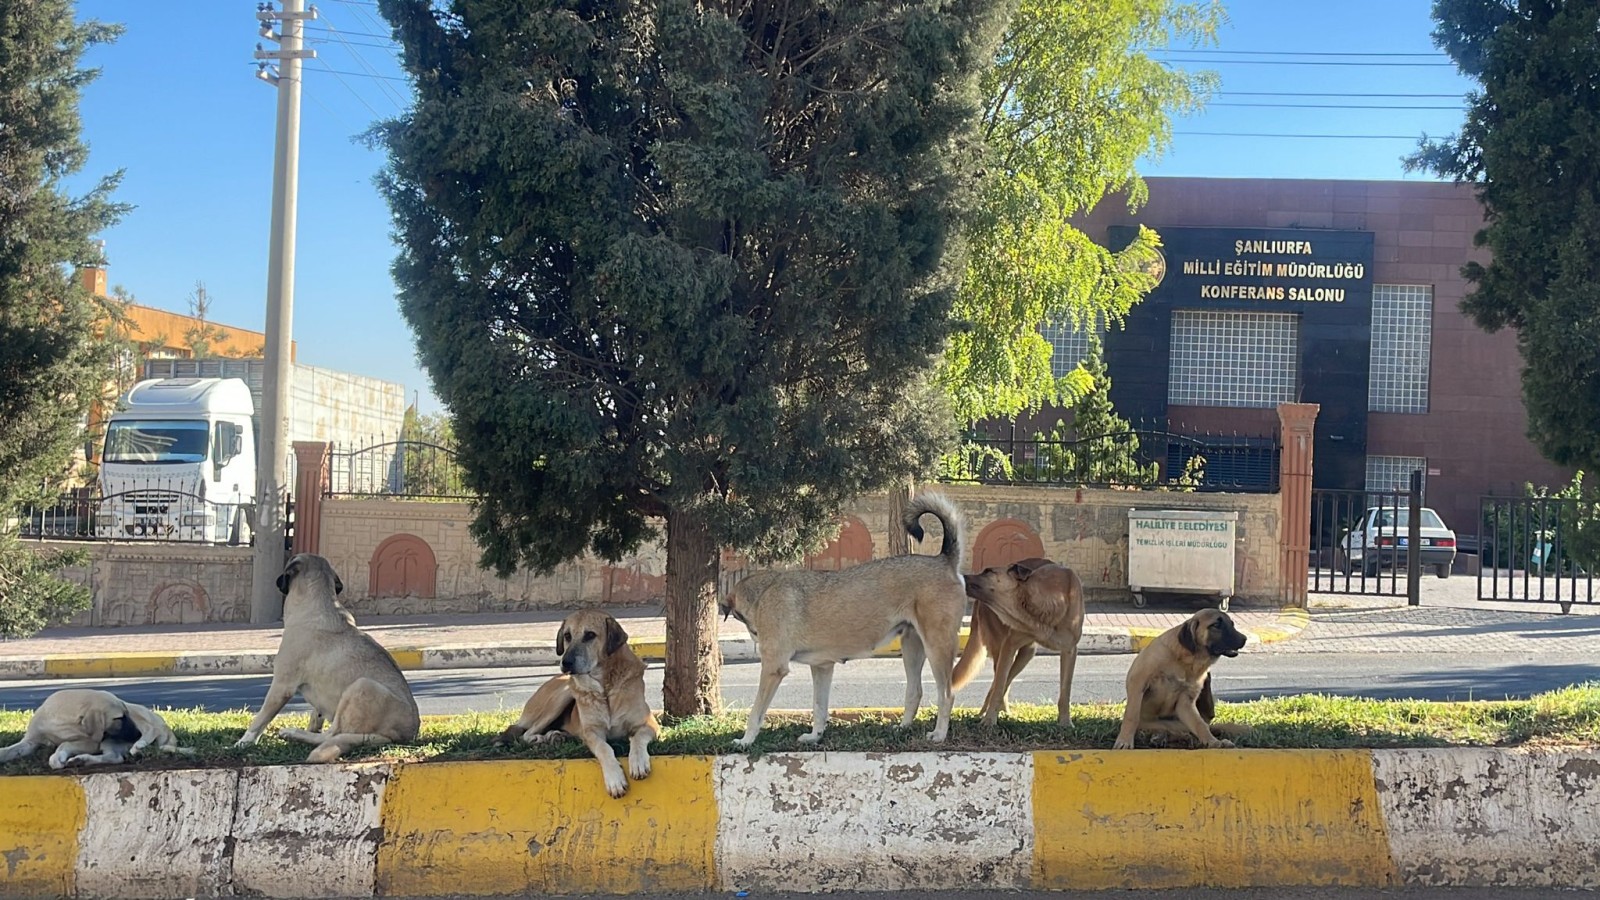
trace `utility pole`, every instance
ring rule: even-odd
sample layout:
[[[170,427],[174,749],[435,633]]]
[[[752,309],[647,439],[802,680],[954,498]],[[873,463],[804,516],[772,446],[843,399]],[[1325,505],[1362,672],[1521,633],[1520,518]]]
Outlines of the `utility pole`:
[[[275,86],[278,94],[265,331],[265,352],[258,471],[250,620],[257,624],[273,622],[281,616],[282,598],[275,583],[286,562],[289,421],[294,266],[302,59],[315,58],[315,52],[303,49],[303,21],[317,18],[317,9],[304,10],[304,0],[284,0],[282,11],[275,11],[270,2],[258,5],[256,16],[261,23],[260,35],[281,45],[279,50],[266,50],[258,43],[254,57],[259,60],[257,77]],[[272,32],[272,22],[281,22],[281,33]],[[271,72],[268,60],[278,61],[277,72]]]

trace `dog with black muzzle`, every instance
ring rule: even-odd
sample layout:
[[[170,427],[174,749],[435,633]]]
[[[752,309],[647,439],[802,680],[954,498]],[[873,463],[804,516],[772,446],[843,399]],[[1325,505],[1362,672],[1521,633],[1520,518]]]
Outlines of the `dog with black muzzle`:
[[[0,764],[20,759],[43,747],[56,747],[47,762],[53,770],[72,765],[119,764],[139,756],[151,745],[165,752],[193,755],[192,750],[178,746],[176,738],[162,717],[144,706],[126,702],[109,691],[86,689],[63,689],[52,694],[43,701],[30,720],[21,742],[0,749]]]
[[[1232,748],[1233,742],[1216,737],[1216,732],[1237,736],[1249,733],[1249,726],[1213,724],[1215,705],[1209,669],[1220,657],[1236,657],[1249,639],[1236,628],[1230,616],[1216,609],[1202,609],[1185,622],[1162,633],[1136,656],[1126,679],[1127,705],[1114,749],[1132,749],[1139,730],[1170,735],[1190,735],[1204,748]]]
[[[285,596],[282,638],[274,661],[272,681],[261,708],[236,746],[253,745],[267,725],[297,693],[313,708],[313,729],[282,729],[280,737],[315,745],[307,760],[311,762],[332,762],[354,747],[365,744],[414,741],[420,730],[420,712],[406,680],[392,656],[372,638],[359,630],[350,614],[335,599],[344,587],[327,559],[314,554],[299,554],[289,561],[276,583]],[[325,719],[329,725],[326,734],[318,728]]]
[[[506,729],[494,740],[497,746],[519,741],[530,744],[576,737],[581,740],[599,762],[607,791],[615,799],[626,793],[629,784],[608,740],[627,738],[630,746],[628,775],[636,780],[648,777],[652,768],[647,745],[659,735],[659,726],[645,697],[644,664],[629,646],[627,633],[612,616],[597,610],[580,610],[569,615],[558,629],[556,644],[563,672],[542,684],[525,704],[520,720]]]

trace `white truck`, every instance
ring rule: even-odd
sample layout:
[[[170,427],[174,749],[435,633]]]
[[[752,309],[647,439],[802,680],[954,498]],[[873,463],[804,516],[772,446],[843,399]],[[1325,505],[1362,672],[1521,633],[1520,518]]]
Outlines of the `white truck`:
[[[256,488],[257,442],[254,401],[246,382],[237,378],[174,378],[139,381],[125,396],[107,423],[99,474],[102,500],[95,514],[95,536],[108,539],[149,539],[238,544],[248,543]]]
[[[102,501],[95,515],[95,535],[100,538],[248,544],[256,489],[264,362],[258,359],[147,360],[143,380],[125,395],[107,422],[99,479]],[[407,399],[403,385],[296,363],[291,368],[289,440],[326,441],[345,448],[379,445],[361,455],[361,464],[383,471],[397,452],[388,442],[400,437]]]

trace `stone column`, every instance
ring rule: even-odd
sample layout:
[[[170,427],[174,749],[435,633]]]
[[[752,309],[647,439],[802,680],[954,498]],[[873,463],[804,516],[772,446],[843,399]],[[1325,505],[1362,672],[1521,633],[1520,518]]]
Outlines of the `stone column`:
[[[1304,609],[1307,605],[1312,493],[1314,424],[1320,408],[1318,404],[1284,403],[1277,406],[1280,423],[1280,523],[1279,546],[1280,598],[1286,606]]]
[[[320,552],[321,512],[330,447],[327,442],[307,441],[294,441],[293,448],[295,456],[294,509],[294,530],[291,549],[292,554]]]

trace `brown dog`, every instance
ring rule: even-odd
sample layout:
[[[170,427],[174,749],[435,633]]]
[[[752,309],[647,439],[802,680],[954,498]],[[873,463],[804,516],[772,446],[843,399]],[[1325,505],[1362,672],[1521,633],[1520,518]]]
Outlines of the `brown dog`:
[[[1058,697],[1058,724],[1071,726],[1071,686],[1084,620],[1084,593],[1080,578],[1070,569],[1043,558],[1030,558],[1001,569],[993,566],[966,578],[966,594],[974,600],[971,634],[953,675],[953,685],[958,691],[975,677],[986,655],[994,659],[995,677],[981,710],[985,724],[994,725],[1000,712],[1006,708],[1009,687],[1041,645],[1060,653],[1060,677]]]
[[[1236,657],[1249,638],[1237,630],[1230,616],[1220,610],[1207,608],[1195,613],[1189,620],[1162,633],[1136,656],[1126,678],[1127,704],[1114,749],[1132,749],[1138,730],[1192,735],[1203,748],[1232,748],[1233,742],[1217,738],[1213,731],[1236,735],[1250,732],[1247,726],[1212,726],[1215,709],[1209,669],[1221,656]]]
[[[573,736],[582,740],[600,764],[608,793],[615,799],[624,795],[629,785],[608,739],[629,739],[629,776],[636,780],[648,777],[652,769],[647,747],[659,734],[659,727],[645,697],[644,664],[628,645],[628,634],[612,616],[597,610],[582,610],[569,615],[559,627],[556,644],[563,673],[542,684],[526,703],[521,718],[498,736],[494,743],[501,746],[517,740],[531,744]]]

